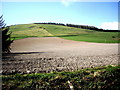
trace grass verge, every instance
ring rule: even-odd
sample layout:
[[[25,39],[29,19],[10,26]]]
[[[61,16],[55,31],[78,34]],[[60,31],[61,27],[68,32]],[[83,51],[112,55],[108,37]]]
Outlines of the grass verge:
[[[84,89],[116,89],[116,90],[120,89],[120,77],[119,79],[120,73],[120,65],[108,65],[110,66],[105,66],[92,68],[82,69],[78,71],[70,72],[62,72],[44,73],[30,74],[26,74],[20,75],[22,74],[8,75],[2,75],[1,77],[3,81],[2,83],[3,89],[4,90],[12,90],[16,89],[17,90],[21,89],[30,90],[28,89],[37,90],[41,89],[54,90],[62,90],[60,89],[70,90],[70,86],[71,86],[75,89],[73,90]]]

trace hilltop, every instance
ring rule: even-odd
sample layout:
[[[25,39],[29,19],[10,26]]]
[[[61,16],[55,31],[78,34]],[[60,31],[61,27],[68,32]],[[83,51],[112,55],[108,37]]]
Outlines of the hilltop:
[[[119,38],[118,36],[118,32],[107,32],[94,30],[86,29],[78,28],[74,27],[70,27],[62,25],[58,25],[46,24],[22,24],[18,25],[11,25],[10,28],[10,32],[12,32],[12,33],[11,37],[14,38],[15,36],[15,40],[20,39],[31,37],[59,37],[70,40],[81,41],[91,42],[104,43],[118,43]]]

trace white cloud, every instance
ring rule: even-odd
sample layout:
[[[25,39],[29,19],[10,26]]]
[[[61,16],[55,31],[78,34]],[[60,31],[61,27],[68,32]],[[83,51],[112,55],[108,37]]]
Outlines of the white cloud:
[[[106,29],[114,30],[118,30],[118,22],[104,22],[104,24],[103,22],[99,28]]]
[[[78,0],[61,0],[61,3],[67,7],[71,5],[70,4],[77,1]]]

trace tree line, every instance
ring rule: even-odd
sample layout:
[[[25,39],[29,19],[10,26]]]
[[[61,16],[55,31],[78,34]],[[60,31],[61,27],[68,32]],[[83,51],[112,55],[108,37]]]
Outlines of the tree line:
[[[95,27],[95,26],[82,25],[70,24],[56,23],[51,22],[45,23],[47,22],[43,23],[33,23],[36,24],[44,24],[57,25],[65,26],[78,28],[85,29],[93,30],[97,31],[110,32],[120,32],[119,30],[107,30]]]
[[[56,23],[50,22],[46,23],[42,22],[44,23],[33,23],[36,24],[47,24],[56,25],[67,26],[65,24],[61,23]]]

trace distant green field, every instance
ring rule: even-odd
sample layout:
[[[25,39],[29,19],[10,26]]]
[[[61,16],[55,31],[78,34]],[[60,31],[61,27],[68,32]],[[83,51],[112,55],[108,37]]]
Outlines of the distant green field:
[[[15,39],[20,39],[30,37],[60,37],[66,39],[78,41],[96,42],[99,43],[118,43],[118,38],[119,40],[118,33],[119,32],[102,32],[90,30],[77,28],[64,26],[56,25],[40,24],[23,24],[19,25],[12,25],[10,28],[10,33],[12,30],[12,34],[11,37],[14,38],[15,36]]]

